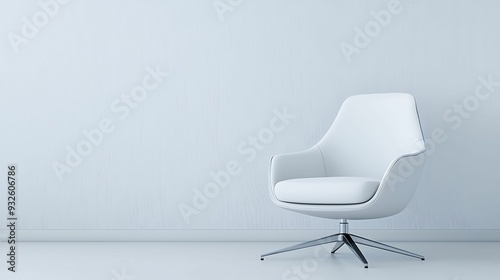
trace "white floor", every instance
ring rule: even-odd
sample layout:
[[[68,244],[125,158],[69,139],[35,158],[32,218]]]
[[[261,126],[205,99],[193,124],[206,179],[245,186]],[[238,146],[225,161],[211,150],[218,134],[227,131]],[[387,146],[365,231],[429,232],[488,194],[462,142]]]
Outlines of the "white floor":
[[[141,243],[137,242],[26,242],[19,244],[17,273],[8,272],[4,260],[0,265],[0,279],[19,279],[40,280],[44,279],[127,280],[182,279],[250,279],[254,280],[277,279],[301,280],[308,279],[378,279],[431,280],[500,279],[500,243],[484,242],[439,242],[398,242],[389,244],[426,256],[426,261],[361,246],[360,247],[369,263],[369,268],[365,269],[356,257],[345,246],[333,255],[329,254],[330,245],[322,247],[305,249],[268,257],[264,261],[260,261],[260,254],[294,244],[286,242],[145,242]],[[1,259],[5,260],[6,243],[0,245]]]

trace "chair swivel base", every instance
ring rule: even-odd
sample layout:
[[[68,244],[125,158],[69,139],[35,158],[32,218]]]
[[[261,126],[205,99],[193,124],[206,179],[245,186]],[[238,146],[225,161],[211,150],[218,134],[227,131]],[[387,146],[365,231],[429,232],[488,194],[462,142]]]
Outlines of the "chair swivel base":
[[[424,256],[423,256],[388,245],[355,235],[348,233],[348,224],[346,219],[342,219],[340,223],[340,233],[314,240],[306,242],[261,255],[261,260],[268,256],[295,250],[331,243],[336,242],[331,252],[333,254],[344,245],[350,248],[351,250],[364,265],[364,268],[368,268],[368,262],[356,244],[359,244],[400,254],[425,260]]]

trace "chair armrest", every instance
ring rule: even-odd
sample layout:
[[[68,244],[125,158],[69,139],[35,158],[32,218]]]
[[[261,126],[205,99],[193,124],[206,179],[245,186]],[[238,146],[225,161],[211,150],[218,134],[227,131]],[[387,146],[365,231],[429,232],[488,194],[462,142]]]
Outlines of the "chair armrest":
[[[400,212],[407,206],[415,193],[420,181],[425,164],[426,157],[425,148],[422,151],[411,154],[401,156],[393,162],[382,179],[379,189],[372,199],[370,203],[376,204],[370,210],[375,217],[391,216]]]
[[[299,152],[276,155],[271,158],[270,169],[270,184],[271,190],[280,181],[298,178],[325,177],[326,173],[322,153],[318,146],[314,146],[307,150]]]

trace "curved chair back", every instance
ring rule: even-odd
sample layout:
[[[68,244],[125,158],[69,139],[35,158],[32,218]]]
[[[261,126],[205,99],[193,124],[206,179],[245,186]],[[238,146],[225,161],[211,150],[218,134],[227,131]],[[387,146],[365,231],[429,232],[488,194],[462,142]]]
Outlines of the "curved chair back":
[[[330,129],[317,145],[321,151],[324,161],[326,176],[348,176],[367,177],[381,179],[390,165],[402,155],[410,154],[425,150],[424,142],[415,102],[412,95],[404,93],[388,93],[384,94],[370,94],[356,95],[346,99]]]

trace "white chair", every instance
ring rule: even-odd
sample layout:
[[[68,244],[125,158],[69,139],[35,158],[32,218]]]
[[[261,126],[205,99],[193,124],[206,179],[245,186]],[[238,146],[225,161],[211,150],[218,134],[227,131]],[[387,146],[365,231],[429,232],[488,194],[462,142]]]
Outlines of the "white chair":
[[[332,126],[319,143],[307,150],[301,152],[277,155],[271,159],[270,174],[270,197],[276,205],[285,209],[313,216],[332,219],[340,219],[339,233],[262,255],[261,260],[267,256],[294,250],[335,242],[332,254],[345,244],[368,268],[368,263],[356,244],[361,244],[425,260],[423,256],[403,250],[349,233],[347,220],[375,219],[390,216],[398,213],[406,207],[416,190],[425,157],[425,144],[414,98],[410,94],[400,93],[386,93],[384,94],[368,94],[352,96],[345,100]]]

